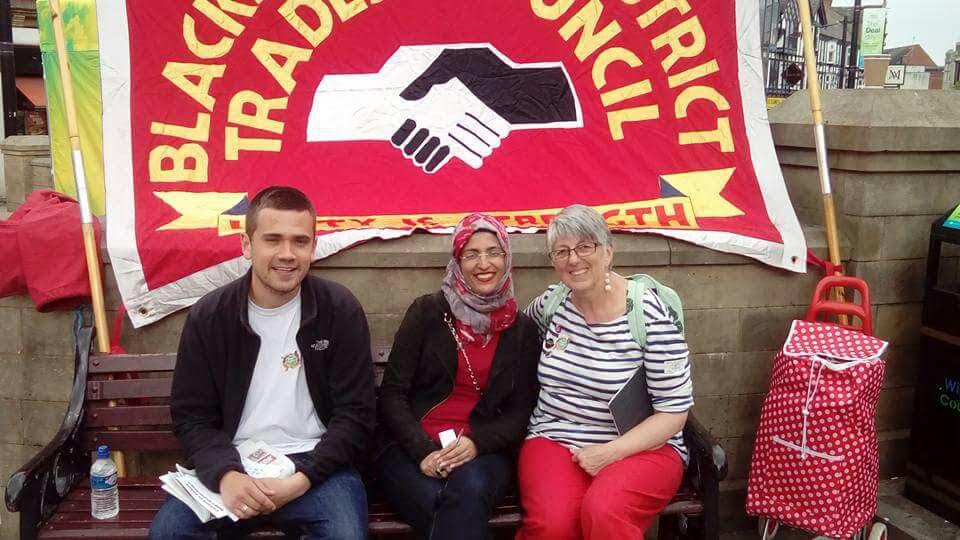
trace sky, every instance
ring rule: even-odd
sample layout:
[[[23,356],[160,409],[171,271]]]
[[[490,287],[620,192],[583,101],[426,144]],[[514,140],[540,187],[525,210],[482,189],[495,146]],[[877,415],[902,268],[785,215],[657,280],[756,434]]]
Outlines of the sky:
[[[919,43],[935,62],[943,66],[946,51],[953,48],[960,39],[960,0],[887,0],[888,14],[886,47],[891,48],[915,43]]]

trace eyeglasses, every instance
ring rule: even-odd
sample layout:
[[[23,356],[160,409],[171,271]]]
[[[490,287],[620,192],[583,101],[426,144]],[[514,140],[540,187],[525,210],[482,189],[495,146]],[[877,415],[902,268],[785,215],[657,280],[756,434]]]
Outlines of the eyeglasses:
[[[595,253],[600,244],[596,242],[590,243],[582,243],[578,244],[572,249],[566,247],[551,251],[547,254],[552,261],[557,262],[568,260],[572,251],[574,252],[581,258],[589,256]]]
[[[502,249],[496,248],[490,248],[484,251],[481,251],[473,249],[463,251],[460,256],[460,262],[472,262],[479,261],[483,256],[489,261],[499,260],[504,258],[506,254]]]

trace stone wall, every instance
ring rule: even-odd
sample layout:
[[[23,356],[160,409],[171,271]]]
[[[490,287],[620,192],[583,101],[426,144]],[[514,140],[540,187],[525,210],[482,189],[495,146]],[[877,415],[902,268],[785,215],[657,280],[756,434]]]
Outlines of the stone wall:
[[[860,91],[827,91],[823,97],[827,140],[840,229],[848,236],[851,249],[844,252],[850,274],[864,278],[870,285],[876,334],[892,342],[887,357],[888,365],[878,418],[882,473],[886,476],[904,475],[918,366],[924,361],[919,348],[923,288],[931,224],[960,202],[960,95],[951,92],[925,91],[864,90]],[[809,122],[809,107],[807,93],[799,93],[770,113],[775,143],[791,197],[802,223],[821,224],[823,220],[813,136]],[[956,273],[960,251],[947,249],[943,270]]]
[[[893,341],[877,418],[881,443],[881,474],[887,477],[902,474],[916,374],[919,315],[925,251],[930,223],[960,199],[960,116],[960,92],[950,101],[934,92],[860,91],[854,94],[827,92],[825,96],[832,164],[843,235],[850,240],[842,246],[852,272],[869,279],[878,335]],[[695,413],[726,448],[731,471],[723,486],[724,530],[748,528],[743,506],[750,453],[774,353],[785,337],[790,319],[802,317],[820,273],[797,274],[776,270],[738,256],[723,254],[657,236],[617,236],[615,262],[620,273],[647,272],[675,287],[684,301],[694,367]],[[9,474],[48,441],[60,424],[72,376],[71,313],[37,314],[25,298],[0,298],[0,427],[0,484],[5,485]],[[366,307],[374,343],[389,344],[403,312],[416,296],[437,289],[445,263],[448,238],[419,234],[399,241],[369,243],[316,264],[315,272],[350,286]],[[775,138],[790,191],[812,249],[822,258],[825,251],[812,135],[805,95],[796,95],[772,112]],[[514,237],[517,295],[524,303],[555,279],[544,257],[543,235],[523,235]],[[184,316],[181,312],[139,331],[124,325],[122,345],[132,353],[175,351]],[[119,301],[109,267],[105,273],[111,322]],[[3,511],[0,538],[13,538],[17,519]]]
[[[1,198],[5,198],[7,211],[12,211],[21,204],[29,193],[36,189],[51,189],[53,184],[52,179],[49,141],[49,137],[45,135],[32,135],[28,136],[15,136],[7,137],[0,146],[3,152],[4,180],[3,192]]]
[[[763,394],[767,386],[771,358],[786,335],[789,321],[804,314],[817,274],[798,274],[772,269],[742,257],[714,252],[684,243],[651,236],[616,236],[615,263],[621,273],[646,272],[675,287],[683,298],[689,339],[693,353],[696,414],[720,439],[730,458],[730,494],[727,507],[730,528],[744,527],[742,479],[746,477],[750,448]],[[0,340],[0,382],[4,391],[0,400],[0,425],[7,426],[0,450],[8,459],[0,462],[0,483],[5,484],[10,472],[49,440],[60,424],[72,376],[71,339],[72,313],[37,314],[24,297],[0,299],[0,334],[9,338]],[[438,289],[446,259],[448,237],[420,234],[399,241],[370,243],[317,264],[314,272],[343,283],[356,293],[366,309],[374,344],[389,344],[406,308],[417,296]],[[516,293],[523,304],[556,280],[544,257],[543,234],[515,236]],[[179,313],[138,331],[125,322],[121,344],[131,353],[175,351],[185,313]],[[107,304],[111,322],[119,302],[111,271],[106,271]],[[826,256],[822,229],[807,228],[807,240],[820,256]],[[3,515],[2,537],[12,534],[16,516]]]

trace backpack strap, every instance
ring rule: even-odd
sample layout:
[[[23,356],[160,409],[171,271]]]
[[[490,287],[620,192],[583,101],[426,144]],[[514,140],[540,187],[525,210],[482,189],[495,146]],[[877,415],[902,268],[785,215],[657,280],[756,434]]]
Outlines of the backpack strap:
[[[684,332],[683,321],[682,303],[678,294],[672,289],[660,283],[649,275],[643,274],[635,274],[627,278],[628,284],[627,297],[632,306],[628,313],[628,323],[632,337],[644,349],[646,345],[646,328],[644,312],[642,308],[643,297],[647,289],[653,289],[666,308],[681,334]]]
[[[554,315],[568,295],[571,290],[563,282],[557,284],[553,289],[548,292],[543,304],[543,309],[540,315],[540,320],[538,321],[543,329],[545,334]]]

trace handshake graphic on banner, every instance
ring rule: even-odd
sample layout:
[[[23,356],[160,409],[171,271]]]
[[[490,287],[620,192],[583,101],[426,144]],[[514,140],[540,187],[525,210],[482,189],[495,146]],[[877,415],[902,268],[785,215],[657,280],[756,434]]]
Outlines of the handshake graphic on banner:
[[[318,84],[309,116],[306,137],[308,142],[359,141],[388,141],[416,166],[428,173],[434,173],[455,157],[477,170],[512,131],[524,129],[582,128],[582,114],[570,77],[560,62],[515,64],[489,44],[455,44],[446,45],[401,46],[387,61],[378,73],[326,75]]]

